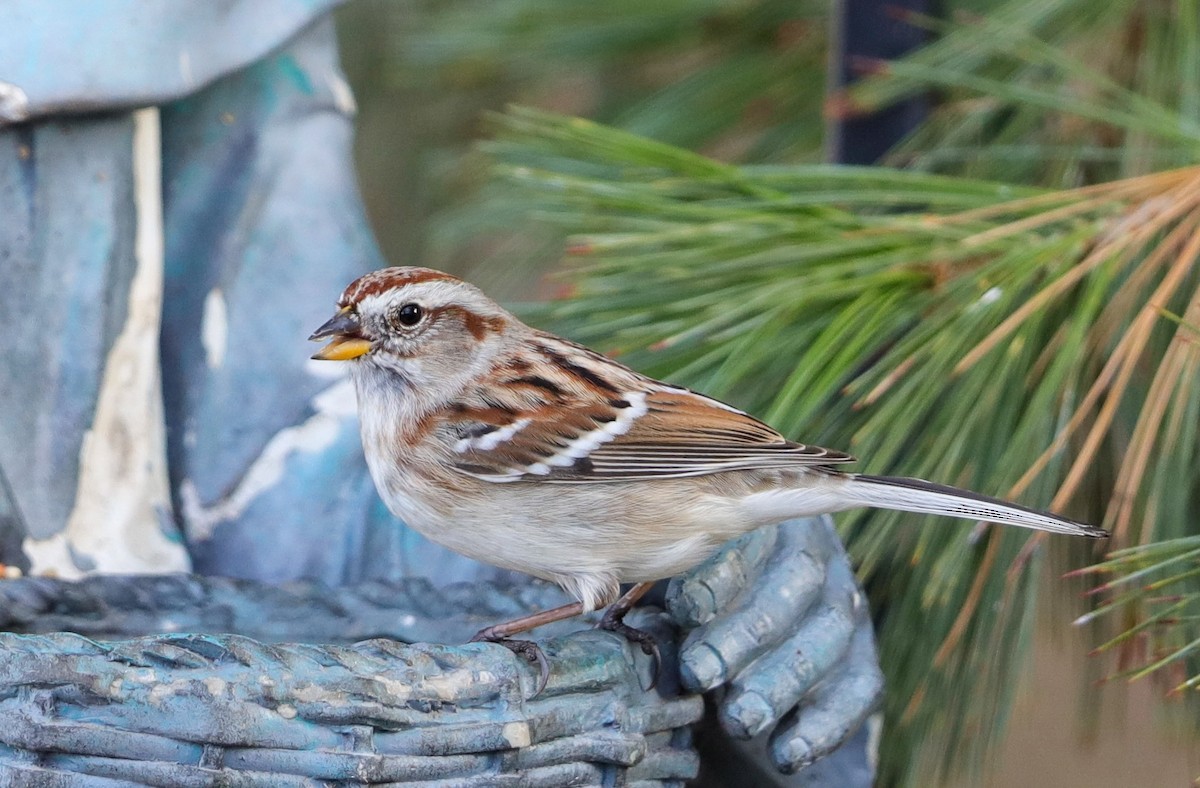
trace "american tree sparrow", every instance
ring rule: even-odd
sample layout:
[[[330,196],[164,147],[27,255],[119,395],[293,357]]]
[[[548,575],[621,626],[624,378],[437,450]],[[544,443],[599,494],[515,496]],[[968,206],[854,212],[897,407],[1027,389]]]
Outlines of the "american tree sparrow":
[[[794,518],[868,507],[950,516],[1088,537],[1107,537],[1104,530],[990,497],[918,479],[861,475],[837,470],[854,459],[841,452],[789,441],[769,426],[728,405],[679,386],[653,380],[587,348],[526,325],[467,282],[429,268],[395,267],[369,273],[349,285],[339,299],[339,311],[309,338],[331,341],[312,358],[352,362],[365,454],[375,485],[392,513],[430,539],[474,559],[555,582],[579,601],[483,629],[474,639],[499,642],[541,665],[543,686],[549,669],[537,645],[509,637],[540,625],[610,605],[598,626],[621,633],[655,654],[650,636],[623,623],[623,616],[654,582],[693,568],[729,540],[754,529]],[[636,584],[619,598],[620,583]]]

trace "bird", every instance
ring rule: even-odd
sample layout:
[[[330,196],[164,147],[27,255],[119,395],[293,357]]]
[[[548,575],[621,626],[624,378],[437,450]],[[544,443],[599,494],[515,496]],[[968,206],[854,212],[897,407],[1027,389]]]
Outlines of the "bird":
[[[656,380],[575,342],[529,326],[471,284],[449,274],[422,267],[390,267],[365,274],[347,286],[337,302],[337,312],[308,338],[327,343],[311,358],[348,363],[357,398],[361,438],[368,468],[379,494],[394,515],[431,540],[472,559],[557,583],[575,602],[484,628],[471,641],[497,642],[541,667],[536,695],[549,679],[549,664],[536,642],[512,637],[535,627],[607,607],[597,627],[624,635],[658,660],[653,637],[624,623],[624,616],[655,582],[692,569],[728,541],[757,528],[795,518],[869,507],[960,518],[1093,538],[1107,537],[1103,529],[1003,500],[920,479],[860,474],[843,469],[856,459],[843,452],[795,442],[742,410],[684,387]]]

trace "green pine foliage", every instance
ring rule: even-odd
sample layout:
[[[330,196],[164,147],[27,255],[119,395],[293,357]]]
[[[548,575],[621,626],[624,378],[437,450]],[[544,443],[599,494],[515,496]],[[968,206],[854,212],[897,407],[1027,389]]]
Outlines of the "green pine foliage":
[[[1200,535],[1159,541],[1114,551],[1106,561],[1073,573],[1079,575],[1097,575],[1112,579],[1093,590],[1108,596],[1095,610],[1082,617],[1080,623],[1087,624],[1104,617],[1128,616],[1129,622],[1119,634],[1098,646],[1097,653],[1115,651],[1120,655],[1121,670],[1113,677],[1134,679],[1154,675],[1162,680],[1172,695],[1191,695],[1191,706],[1195,708],[1194,695],[1200,687]]]

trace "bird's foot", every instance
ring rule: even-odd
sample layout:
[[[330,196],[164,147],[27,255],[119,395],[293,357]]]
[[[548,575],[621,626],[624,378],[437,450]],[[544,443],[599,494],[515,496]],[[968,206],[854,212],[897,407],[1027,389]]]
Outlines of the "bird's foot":
[[[652,657],[651,681],[646,691],[653,690],[656,686],[661,667],[661,657],[656,638],[648,632],[634,628],[623,621],[628,609],[620,609],[618,605],[614,605],[605,612],[596,628],[616,633],[622,635],[629,641],[639,645],[643,653]]]
[[[538,666],[539,672],[539,680],[533,693],[529,699],[536,697],[546,688],[550,674],[550,667],[548,659],[538,644],[532,641],[510,639],[493,632],[494,627],[488,627],[477,633],[469,642],[489,642],[504,646],[515,654],[524,658],[529,662]]]

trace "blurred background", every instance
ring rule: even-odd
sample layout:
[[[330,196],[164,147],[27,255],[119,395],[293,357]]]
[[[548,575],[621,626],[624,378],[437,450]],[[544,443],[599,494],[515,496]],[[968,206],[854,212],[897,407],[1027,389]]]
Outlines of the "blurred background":
[[[927,476],[1061,510],[1114,529],[1115,558],[1080,578],[1061,575],[1104,559],[1085,545],[1053,543],[1025,535],[905,526],[893,518],[845,519],[842,530],[873,601],[889,685],[881,784],[1186,786],[1200,775],[1197,702],[1200,605],[1200,427],[1200,2],[1190,0],[966,0],[883,8],[878,38],[913,51],[842,56],[853,23],[843,3],[812,0],[356,0],[338,13],[342,57],[358,101],[357,166],[371,222],[390,263],[444,268],[470,279],[540,324],[618,354],[637,368],[726,397],[790,434],[876,458],[867,470]],[[868,162],[879,156],[888,169],[832,168],[834,159]],[[881,111],[894,139],[871,130]]]

